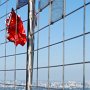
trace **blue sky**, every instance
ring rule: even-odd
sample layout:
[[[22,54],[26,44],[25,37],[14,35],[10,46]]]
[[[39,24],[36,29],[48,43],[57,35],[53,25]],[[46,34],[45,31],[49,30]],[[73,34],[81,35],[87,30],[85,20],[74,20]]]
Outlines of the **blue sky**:
[[[65,42],[65,64],[67,64],[81,62],[83,61],[83,37],[79,37],[81,38],[74,39],[70,41]],[[66,39],[79,35],[83,33],[83,7],[82,9],[65,18],[65,39]],[[75,80],[78,81],[82,81],[83,75],[83,65],[75,65],[73,66],[66,66],[65,69],[65,81]],[[63,31],[63,20],[61,20],[57,22],[50,26],[51,31],[50,29],[51,34],[50,35],[50,44],[56,43],[57,42],[62,41],[63,37],[62,35]],[[50,65],[61,65],[62,63],[62,43],[51,47],[50,48]],[[66,14],[67,14],[74,10],[83,5],[83,0],[77,0],[77,3],[76,0],[66,0]],[[53,81],[62,81],[62,67],[58,67],[56,68],[51,68],[50,71],[50,80]],[[48,33],[49,27],[46,28],[39,32],[39,48],[43,47],[48,45]],[[48,64],[48,48],[46,48],[39,51],[39,67],[47,66]],[[45,26],[48,24],[49,14],[49,7],[48,7],[40,13],[40,18],[39,22],[40,24],[39,29]],[[18,69],[22,68],[25,69],[26,67],[26,54],[22,55],[20,55],[16,56],[17,64],[16,68]],[[90,50],[90,34],[86,35],[86,58],[85,56],[86,61],[90,61],[90,54],[89,56]],[[86,32],[90,32],[90,19],[89,21],[90,13],[90,6],[89,4],[86,8]],[[20,15],[23,21],[26,20],[27,20],[27,13],[28,15],[27,9],[27,5],[17,11],[18,13],[18,15]],[[15,54],[15,45],[12,43],[10,42],[6,44],[7,49],[6,50],[6,54],[9,55]],[[47,76],[48,69],[39,69],[39,81],[43,81],[41,80],[47,81]],[[10,57],[7,57],[7,69],[14,69],[14,56]],[[10,12],[12,7],[15,9],[16,7],[16,0],[9,0],[8,4],[7,12]],[[17,71],[17,80],[25,80],[25,71]],[[27,48],[26,50],[27,45],[26,45],[23,47],[19,45],[18,47],[17,45],[17,49],[16,53],[22,53],[26,52]],[[90,73],[89,68],[90,70],[90,64],[86,64],[86,81],[90,80]],[[6,14],[6,4],[2,6],[0,6],[0,17],[1,17]],[[6,17],[4,17],[0,19],[0,30],[4,29],[5,27],[5,21]],[[5,55],[5,45],[3,44],[1,45],[0,46],[0,57]],[[0,33],[0,37],[1,35],[0,42],[0,43],[4,43],[5,41],[5,30],[1,32]],[[14,72],[7,72],[7,80],[14,80],[13,73]],[[0,58],[0,68],[1,70],[4,69],[4,62],[3,62],[5,58]],[[36,67],[37,59],[37,52],[35,52],[34,55],[34,67]],[[37,32],[35,35],[35,51],[37,48]],[[4,80],[3,73],[5,72],[0,72],[0,80]],[[24,26],[27,34],[27,22],[28,21],[24,22]],[[34,82],[36,79],[36,70],[34,70]],[[37,12],[38,5],[37,1],[36,3],[36,10]],[[6,0],[1,0],[0,4],[1,3],[2,3]],[[38,30],[38,26],[37,28],[36,26],[35,31]],[[87,4],[90,0],[86,0]],[[12,77],[9,76],[13,75],[12,76]],[[8,15],[7,16],[8,18]]]

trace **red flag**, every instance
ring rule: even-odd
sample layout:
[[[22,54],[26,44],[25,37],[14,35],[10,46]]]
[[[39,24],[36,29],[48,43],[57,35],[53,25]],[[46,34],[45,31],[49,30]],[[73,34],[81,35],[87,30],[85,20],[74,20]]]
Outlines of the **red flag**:
[[[7,39],[12,42],[15,42],[13,43],[17,46],[19,44],[23,46],[24,44],[25,46],[26,40],[27,42],[25,31],[22,20],[21,20],[20,16],[17,15],[14,11],[14,10],[13,8],[8,19],[6,19],[7,32],[8,36],[7,34]]]

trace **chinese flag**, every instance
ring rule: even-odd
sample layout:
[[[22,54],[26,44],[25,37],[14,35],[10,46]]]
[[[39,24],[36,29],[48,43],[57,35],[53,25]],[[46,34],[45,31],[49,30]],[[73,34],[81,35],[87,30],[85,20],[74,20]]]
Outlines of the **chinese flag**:
[[[26,36],[25,31],[22,20],[21,20],[20,16],[17,15],[14,11],[14,10],[13,8],[8,19],[6,19],[7,33],[7,39],[12,42],[15,42],[13,43],[17,46],[19,44],[23,46],[24,46],[27,40]]]

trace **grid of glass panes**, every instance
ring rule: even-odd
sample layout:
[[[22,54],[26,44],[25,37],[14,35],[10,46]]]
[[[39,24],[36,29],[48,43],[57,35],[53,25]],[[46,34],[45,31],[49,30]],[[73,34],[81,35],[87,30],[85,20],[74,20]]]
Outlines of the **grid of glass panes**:
[[[8,90],[6,89],[13,90],[11,89],[15,90],[13,89],[18,90],[19,88],[19,90],[23,89],[25,90],[26,84],[26,60],[27,44],[24,45],[26,46],[20,46],[19,44],[16,48],[14,44],[15,43],[9,42],[6,38],[6,27],[5,23],[6,17],[7,19],[10,13],[12,8],[14,8],[16,11],[16,4],[17,0],[0,0],[0,90],[6,90],[4,89]],[[26,8],[28,8],[26,4],[25,6],[17,10],[17,14],[20,15],[24,25],[26,33],[27,35],[27,15],[28,11],[27,13],[28,9]]]
[[[39,2],[39,0],[36,0],[36,12],[38,12],[37,16],[38,24],[36,28],[35,29],[34,38],[35,36],[34,47],[34,57],[33,78],[33,82],[32,86],[38,86],[41,90],[43,87],[50,88],[69,88],[69,89],[78,87],[79,88],[84,89],[82,90],[90,89],[90,78],[89,76],[90,72],[89,67],[90,69],[90,59],[89,61],[90,54],[89,56],[90,48],[89,50],[90,36],[89,23],[90,23],[89,19],[90,13],[89,11],[90,7],[90,0],[81,0],[77,2],[75,1],[77,0],[63,0],[64,2],[64,7],[65,13],[63,17],[61,17],[53,23],[50,22],[51,14],[52,7],[50,2],[46,2],[44,7],[43,7],[41,11],[39,6],[38,8]],[[0,56],[0,87],[5,88],[8,86],[9,88],[14,87],[19,87],[19,85],[22,89],[24,85],[25,87],[26,75],[26,45],[23,47],[20,46],[16,47],[16,51],[15,49],[15,45],[12,43],[8,41],[6,41],[6,30],[5,21],[12,8],[16,9],[16,3],[17,2],[13,3],[15,1],[11,0],[1,0],[0,3],[0,37],[1,35],[0,42],[0,51],[1,49]],[[20,9],[16,11],[21,17],[24,22],[24,25],[27,33],[27,6],[25,6]],[[57,0],[53,0],[51,1],[55,1]],[[37,89],[37,88],[38,87],[34,88]],[[15,64],[16,61],[16,66]]]
[[[89,21],[90,15],[90,11],[89,13],[90,5],[90,0],[81,0],[76,2],[76,0],[63,0],[64,9],[63,16],[61,17],[53,23],[49,22],[51,21],[52,14],[52,3],[53,1],[57,1],[59,0],[36,0],[36,6],[37,18],[38,22],[34,32],[35,41],[34,42],[34,58],[33,77],[33,85],[34,89],[41,88],[39,89],[48,88],[56,88],[66,90],[65,88],[71,89],[75,89],[85,90],[90,89],[90,76],[89,78],[90,73],[89,68],[90,70],[90,62],[89,58],[90,58],[89,52],[90,52],[89,46],[90,42],[90,25],[89,27],[90,19]],[[57,10],[59,15],[60,14],[62,13]],[[57,8],[57,3],[55,7],[54,5],[54,10],[56,6]],[[54,12],[56,15],[55,11]]]

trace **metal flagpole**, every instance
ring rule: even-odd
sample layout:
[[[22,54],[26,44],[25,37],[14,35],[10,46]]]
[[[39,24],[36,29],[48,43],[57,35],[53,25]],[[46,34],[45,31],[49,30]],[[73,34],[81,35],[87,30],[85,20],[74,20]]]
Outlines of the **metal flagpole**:
[[[26,79],[26,90],[32,90],[32,83],[33,71],[33,67],[34,55],[34,51],[33,53],[34,47],[34,33],[33,35],[34,29],[34,16],[35,4],[35,0],[28,0],[28,24],[27,37],[27,41],[28,39],[27,44],[27,67],[26,74],[27,72]]]

